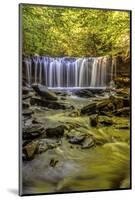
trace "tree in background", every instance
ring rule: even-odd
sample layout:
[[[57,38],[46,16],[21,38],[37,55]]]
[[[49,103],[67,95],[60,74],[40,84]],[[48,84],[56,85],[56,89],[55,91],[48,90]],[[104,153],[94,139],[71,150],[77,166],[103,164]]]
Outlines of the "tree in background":
[[[73,56],[77,57],[96,56],[113,55],[117,55],[128,58],[130,55],[130,12],[126,11],[115,11],[107,10],[89,9],[71,8],[36,6],[26,5],[22,5],[22,14],[23,36],[23,54],[28,55],[32,55],[36,54],[50,56]]]

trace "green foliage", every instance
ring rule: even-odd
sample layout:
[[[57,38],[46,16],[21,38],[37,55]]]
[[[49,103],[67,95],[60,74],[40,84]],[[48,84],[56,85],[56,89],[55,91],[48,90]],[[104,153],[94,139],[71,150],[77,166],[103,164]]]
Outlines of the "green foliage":
[[[22,18],[23,40],[23,53],[26,55],[36,54],[54,56],[78,56],[76,57],[88,56],[118,55],[128,57],[130,53],[130,12],[124,11],[111,11],[107,10],[87,9],[74,8],[50,7],[33,6],[27,5],[22,5]]]

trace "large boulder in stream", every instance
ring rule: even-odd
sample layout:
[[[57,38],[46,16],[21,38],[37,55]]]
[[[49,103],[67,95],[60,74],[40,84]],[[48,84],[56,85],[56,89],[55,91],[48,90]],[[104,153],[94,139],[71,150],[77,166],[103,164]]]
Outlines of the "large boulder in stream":
[[[46,136],[49,138],[59,138],[63,136],[64,136],[64,132],[65,126],[64,125],[60,125],[54,128],[50,128],[46,129]]]
[[[45,107],[52,109],[64,109],[62,110],[67,109],[71,109],[75,108],[71,105],[65,103],[65,104],[59,101],[49,100],[38,97],[34,96],[36,97],[32,97],[30,101],[31,106],[32,105],[35,105]]]
[[[91,115],[92,114],[96,114],[96,103],[91,103],[85,106],[81,109],[81,114]]]
[[[36,124],[30,124],[32,125],[23,128],[23,140],[32,140],[41,136],[45,131],[43,126]]]
[[[39,96],[43,97],[48,100],[53,100],[51,101],[55,100],[56,101],[58,99],[56,95],[54,95],[56,94],[48,90],[48,88],[39,84],[33,84],[32,87]]]
[[[80,145],[82,149],[86,149],[90,148],[95,145],[95,141],[93,136],[84,132],[81,132],[81,130],[74,129],[72,130],[68,133],[66,134],[66,138],[67,138],[69,143],[77,145]]]
[[[33,141],[29,143],[25,146],[24,145],[23,152],[24,156],[23,157],[24,160],[32,160],[34,157],[37,151],[38,147],[38,141],[36,140],[37,141]]]

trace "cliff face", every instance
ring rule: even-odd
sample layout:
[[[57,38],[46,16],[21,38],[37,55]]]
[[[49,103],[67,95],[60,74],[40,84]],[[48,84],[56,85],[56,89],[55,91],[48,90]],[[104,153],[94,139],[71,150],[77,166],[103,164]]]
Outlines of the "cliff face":
[[[117,57],[116,60],[116,74],[115,83],[118,88],[129,87],[130,87],[130,80],[131,70],[131,66],[130,59],[126,60],[122,59],[121,57]]]

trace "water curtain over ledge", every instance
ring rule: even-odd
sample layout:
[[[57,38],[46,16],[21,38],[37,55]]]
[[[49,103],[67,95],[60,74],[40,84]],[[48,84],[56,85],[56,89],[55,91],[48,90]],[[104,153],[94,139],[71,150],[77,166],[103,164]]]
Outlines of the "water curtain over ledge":
[[[80,58],[64,57],[60,58],[56,58],[40,56],[34,56],[30,58],[24,58],[23,63],[23,77],[24,75],[26,81],[29,86],[34,83],[39,83],[44,85],[48,87],[49,88],[90,88],[107,87],[114,78],[116,75],[116,60],[108,56],[104,57],[98,57]]]

